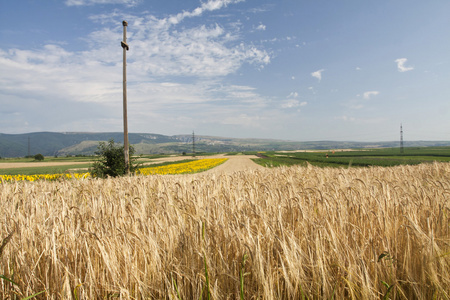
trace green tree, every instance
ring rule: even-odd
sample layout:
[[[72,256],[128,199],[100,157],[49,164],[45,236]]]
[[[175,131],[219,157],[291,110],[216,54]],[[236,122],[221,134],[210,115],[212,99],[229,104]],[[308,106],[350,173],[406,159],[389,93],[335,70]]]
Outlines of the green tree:
[[[35,156],[34,154],[34,159],[38,161],[40,161],[44,160],[44,156],[41,154],[36,154]]]
[[[99,156],[99,160],[94,163],[90,170],[91,175],[94,177],[98,177],[102,178],[122,176],[126,174],[125,162],[124,149],[124,145],[116,145],[112,138],[108,143],[102,142],[99,143],[98,149],[95,153]],[[131,145],[129,148],[130,164],[130,173],[133,174],[137,170],[138,166],[136,162],[136,158],[132,158],[135,151]]]

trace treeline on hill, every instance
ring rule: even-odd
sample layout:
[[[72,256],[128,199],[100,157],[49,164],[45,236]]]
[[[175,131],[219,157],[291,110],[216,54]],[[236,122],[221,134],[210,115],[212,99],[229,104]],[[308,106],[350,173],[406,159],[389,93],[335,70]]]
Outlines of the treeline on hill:
[[[89,155],[93,155],[97,149],[99,142],[105,142],[112,139],[118,143],[123,143],[123,133],[119,132],[97,133],[72,133],[39,132],[23,134],[0,134],[0,157],[22,157],[39,154],[46,156]],[[266,139],[244,139],[202,136],[195,136],[195,152],[233,152],[256,151],[273,151],[306,149],[342,149],[399,147],[397,141],[369,143],[365,142],[327,141],[297,142]],[[181,135],[169,136],[147,133],[129,133],[129,142],[136,148],[136,154],[171,154],[192,153],[192,135]],[[405,141],[405,147],[425,147],[450,146],[450,141]]]
[[[102,141],[108,141],[112,139],[119,143],[123,143],[123,133],[118,132],[98,133],[66,133],[44,132],[35,132],[37,133],[17,134],[0,134],[0,157],[23,157],[40,153],[46,156],[83,155],[93,155],[97,149],[98,143]],[[177,141],[177,139],[162,135],[152,134],[141,134],[129,133],[129,141],[132,145],[144,142],[148,144],[153,144],[173,142]]]

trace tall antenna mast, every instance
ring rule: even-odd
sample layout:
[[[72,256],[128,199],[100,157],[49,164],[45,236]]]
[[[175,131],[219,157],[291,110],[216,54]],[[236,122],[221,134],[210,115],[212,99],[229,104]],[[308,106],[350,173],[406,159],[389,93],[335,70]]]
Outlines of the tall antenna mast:
[[[404,151],[403,144],[403,132],[402,125],[401,123],[400,130],[400,152],[402,155]]]
[[[123,50],[123,110],[124,132],[124,147],[125,167],[126,173],[130,173],[129,158],[129,150],[128,133],[127,110],[127,94],[126,71],[126,51],[130,50],[126,40],[126,29],[128,25],[127,21],[124,20],[122,23],[123,25],[123,40],[121,43]]]
[[[192,139],[193,153],[193,157],[195,157],[195,135],[194,130],[192,134]]]

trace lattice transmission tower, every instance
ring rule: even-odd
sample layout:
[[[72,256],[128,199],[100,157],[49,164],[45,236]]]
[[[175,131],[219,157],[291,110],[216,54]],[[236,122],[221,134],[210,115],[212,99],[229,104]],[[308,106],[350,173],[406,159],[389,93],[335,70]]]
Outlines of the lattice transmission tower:
[[[403,132],[402,125],[401,123],[400,130],[400,152],[402,155],[404,151],[403,136]]]
[[[195,134],[193,130],[192,137],[192,143],[193,153],[193,157],[195,157]]]

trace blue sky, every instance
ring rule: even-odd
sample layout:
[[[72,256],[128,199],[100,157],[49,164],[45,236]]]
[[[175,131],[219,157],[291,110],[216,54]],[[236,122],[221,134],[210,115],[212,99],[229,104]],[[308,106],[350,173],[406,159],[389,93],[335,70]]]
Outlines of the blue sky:
[[[163,0],[0,0],[0,133],[21,133],[41,131],[81,131],[85,132],[122,131],[122,20],[128,20],[127,35],[130,49],[127,53],[128,105],[129,131],[173,135],[190,133],[194,130],[196,134],[244,138],[270,138],[301,141],[332,140],[367,141],[383,141],[400,140],[400,123],[404,131],[404,140],[450,140],[450,0],[423,1],[415,0],[377,1],[345,0]]]

